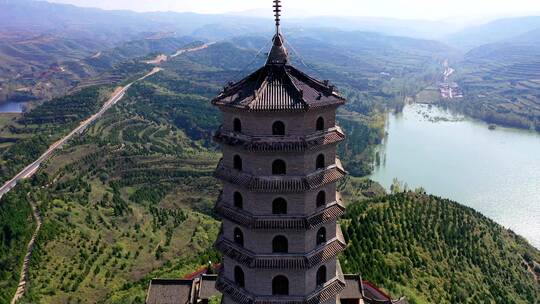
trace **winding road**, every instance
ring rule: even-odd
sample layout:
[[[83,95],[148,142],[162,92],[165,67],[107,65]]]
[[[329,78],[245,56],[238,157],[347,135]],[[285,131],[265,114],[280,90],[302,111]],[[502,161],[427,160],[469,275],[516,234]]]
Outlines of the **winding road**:
[[[183,49],[178,50],[176,53],[170,56],[172,58],[185,54],[185,53],[194,52],[198,51],[203,50],[217,43],[215,42],[210,42],[199,46],[191,48]]]
[[[135,83],[153,75],[163,70],[158,67],[154,67],[149,73],[123,87],[117,89],[99,111],[84,121],[67,135],[50,146],[48,150],[44,153],[35,161],[26,167],[13,178],[5,183],[0,189],[0,198],[11,190],[22,180],[32,177],[37,171],[42,163],[50,158],[55,151],[63,147],[64,144],[78,134],[81,134],[87,127],[98,119],[108,110],[119,101],[123,98],[128,89]],[[15,304],[18,300],[22,298],[26,289],[26,285],[28,278],[28,272],[29,262],[37,235],[41,227],[42,221],[38,208],[31,202],[30,203],[33,211],[33,215],[37,223],[36,228],[28,245],[20,276],[19,284],[16,292],[10,304]],[[169,57],[173,58],[186,53],[199,51],[207,48],[216,43],[212,42],[191,48],[179,50]],[[96,56],[101,55],[101,52],[95,55]]]
[[[80,125],[64,137],[50,146],[48,150],[41,155],[38,159],[26,167],[13,178],[4,184],[0,189],[0,198],[12,189],[22,180],[32,177],[36,172],[42,163],[50,158],[55,151],[63,147],[63,145],[76,135],[82,133],[90,125],[102,116],[108,110],[119,101],[123,98],[128,89],[135,83],[153,75],[161,71],[161,68],[156,67],[146,75],[134,81],[123,87],[117,89],[99,111],[80,123]],[[42,223],[41,216],[36,206],[31,201],[30,203],[33,211],[33,215],[37,223],[36,228],[28,245],[21,272],[18,288],[10,304],[15,304],[24,294],[28,277],[28,272],[29,262],[36,238]]]
[[[80,123],[80,125],[64,137],[50,146],[47,151],[42,154],[37,160],[27,166],[14,177],[3,185],[0,189],[0,198],[16,186],[19,181],[29,178],[34,175],[38,168],[45,160],[49,159],[52,154],[77,134],[81,134],[87,127],[98,119],[108,110],[120,100],[123,98],[126,92],[135,82],[140,81],[160,71],[160,68],[154,68],[151,72],[131,83],[123,87],[116,90],[111,97],[102,107],[99,111],[87,119]]]

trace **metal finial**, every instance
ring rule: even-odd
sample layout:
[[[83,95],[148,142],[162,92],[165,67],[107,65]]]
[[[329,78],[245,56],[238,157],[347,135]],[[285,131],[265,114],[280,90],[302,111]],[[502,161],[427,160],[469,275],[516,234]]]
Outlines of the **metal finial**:
[[[276,33],[280,34],[279,33],[280,27],[281,7],[282,8],[281,4],[281,0],[274,0],[274,8],[276,27]]]

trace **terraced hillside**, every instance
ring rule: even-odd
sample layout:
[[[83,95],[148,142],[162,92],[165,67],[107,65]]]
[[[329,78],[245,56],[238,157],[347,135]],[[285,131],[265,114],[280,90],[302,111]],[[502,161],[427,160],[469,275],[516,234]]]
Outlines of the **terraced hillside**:
[[[143,301],[146,283],[149,278],[160,275],[178,277],[196,270],[216,257],[210,248],[217,234],[219,226],[217,221],[202,213],[211,214],[212,199],[220,193],[211,175],[220,156],[204,146],[204,142],[191,139],[167,117],[155,122],[152,112],[146,109],[153,100],[157,103],[161,96],[155,91],[142,100],[138,97],[146,84],[135,88],[128,99],[107,114],[104,119],[88,130],[86,136],[75,142],[47,164],[36,179],[43,188],[34,192],[30,198],[41,210],[44,220],[44,225],[37,242],[38,246],[32,258],[29,291],[22,303],[69,303],[73,302],[92,303],[104,301],[108,303],[139,303]],[[183,102],[172,94],[176,107],[183,108]]]
[[[0,126],[0,179],[2,183],[10,179],[23,168],[35,160],[54,142],[64,136],[78,125],[81,121],[97,111],[112,92],[112,87],[92,87],[75,94],[54,99],[49,102],[37,107],[30,112],[23,115],[8,115],[9,119],[5,119]]]
[[[22,303],[67,303],[76,302],[95,303],[106,299],[110,303],[140,303],[144,298],[148,279],[155,276],[179,277],[217,259],[210,247],[217,234],[218,223],[210,217],[214,200],[219,191],[212,175],[220,156],[210,145],[212,131],[218,128],[216,111],[210,106],[209,98],[219,90],[216,77],[230,77],[238,71],[217,71],[199,66],[198,73],[191,73],[188,79],[178,74],[172,68],[132,87],[124,99],[86,132],[85,136],[74,142],[47,164],[33,180],[34,191],[28,198],[21,192],[19,200],[35,203],[41,211],[44,221],[31,262],[29,290]],[[50,107],[38,108],[18,119],[26,119],[30,125],[46,126],[47,116],[32,113],[48,112],[54,103],[45,103]],[[195,64],[187,58],[177,58],[178,71]],[[24,246],[23,236],[12,243]],[[5,282],[8,292],[16,281]],[[53,122],[61,116],[52,116]]]
[[[448,106],[459,110],[466,114],[486,121],[495,124],[540,131],[540,49],[537,45],[509,42],[482,46],[470,51],[465,57],[464,61],[459,64],[457,74],[455,79],[462,88],[465,95],[465,99],[455,99],[441,103]]]
[[[164,37],[156,39],[150,37],[123,43],[117,46],[105,43],[98,40],[73,39],[60,36],[40,37],[28,37],[24,36],[5,40],[0,42],[0,62],[3,66],[0,70],[0,102],[9,101],[21,101],[44,100],[63,95],[76,88],[114,83],[123,79],[123,75],[117,66],[128,61],[136,58],[141,60],[132,64],[143,63],[141,57],[164,53],[168,55],[172,54],[190,43],[194,42],[194,38],[184,37]]]

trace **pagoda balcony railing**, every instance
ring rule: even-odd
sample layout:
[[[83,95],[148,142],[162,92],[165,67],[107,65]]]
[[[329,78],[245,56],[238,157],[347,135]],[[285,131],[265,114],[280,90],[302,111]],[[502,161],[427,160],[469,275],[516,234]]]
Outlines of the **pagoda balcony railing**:
[[[302,192],[317,189],[328,184],[337,182],[346,176],[347,172],[343,168],[338,158],[335,164],[307,175],[303,176],[256,176],[230,168],[227,168],[221,159],[214,173],[215,177],[224,181],[238,185],[255,192],[276,193],[287,193]]]
[[[243,304],[319,304],[329,300],[337,296],[345,287],[346,282],[339,261],[337,261],[336,273],[335,277],[319,287],[307,296],[284,296],[280,295],[264,296],[256,296],[244,289],[239,287],[233,282],[225,277],[221,269],[216,283],[216,288],[222,293],[227,295],[237,302]]]
[[[339,193],[335,201],[317,209],[313,214],[305,216],[301,215],[254,215],[244,210],[232,206],[224,201],[221,194],[214,210],[223,217],[231,221],[251,229],[270,230],[281,230],[285,229],[298,230],[309,230],[318,228],[327,222],[336,220],[345,213],[345,207]]]
[[[304,254],[294,253],[286,253],[258,254],[246,249],[227,239],[220,233],[216,242],[216,248],[226,256],[250,268],[269,269],[306,269],[314,267],[336,256],[346,249],[346,243],[344,239],[339,225],[337,224],[336,237],[318,246],[311,251]]]
[[[214,135],[214,140],[218,143],[234,146],[238,146],[252,152],[301,152],[315,150],[327,145],[336,144],[344,140],[345,135],[341,127],[337,126],[323,131],[319,131],[306,136],[252,136],[230,131],[225,131],[222,125]]]

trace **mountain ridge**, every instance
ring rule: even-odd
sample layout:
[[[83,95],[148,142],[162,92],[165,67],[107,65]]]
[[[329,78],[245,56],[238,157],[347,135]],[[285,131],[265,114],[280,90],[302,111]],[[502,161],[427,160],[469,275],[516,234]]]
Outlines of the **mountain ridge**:
[[[488,22],[488,23],[468,28],[462,31],[450,35],[445,39],[451,44],[466,50],[482,45],[507,41],[532,31],[540,29],[540,16],[527,16],[525,17],[506,18]]]

